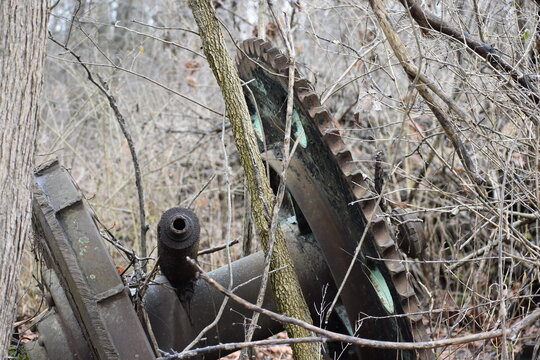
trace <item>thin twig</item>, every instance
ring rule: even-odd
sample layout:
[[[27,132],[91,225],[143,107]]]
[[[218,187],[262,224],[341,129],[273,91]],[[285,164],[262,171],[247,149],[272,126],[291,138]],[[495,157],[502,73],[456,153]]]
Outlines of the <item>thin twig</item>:
[[[239,240],[234,240],[230,242],[229,243],[223,244],[206,249],[201,250],[198,252],[198,256],[209,254],[226,249],[229,245],[229,247],[235,245],[239,243]]]
[[[212,108],[197,101],[157,81],[143,74],[137,72],[117,65],[113,63],[106,64],[102,63],[97,63],[83,62],[85,65],[90,66],[110,68],[121,71],[145,80],[174,94],[188,101],[205,109],[214,114],[219,116],[223,116],[223,113],[213,109]],[[48,55],[49,57],[63,61],[70,62],[68,60],[61,58]],[[64,46],[61,43],[60,46]]]
[[[452,143],[467,173],[474,182],[479,186],[483,186],[485,181],[476,171],[472,160],[457,132],[455,125],[451,122],[443,111],[437,104],[432,96],[425,87],[434,83],[427,79],[424,75],[419,72],[417,67],[411,62],[404,45],[393,29],[388,19],[387,13],[383,1],[370,0],[369,2],[374,13],[379,22],[379,24],[396,56],[400,61],[403,68],[413,83],[418,79],[424,82],[415,86],[428,105]]]
[[[76,8],[73,14],[71,19],[69,28],[67,33],[65,42],[63,46],[66,47],[68,46],[71,35],[75,21],[78,21],[77,16],[82,4],[81,5],[81,0],[78,0]]]
[[[144,33],[121,25],[119,25],[118,20],[113,26],[116,28],[122,29],[130,32],[156,40],[168,45],[171,45],[187,51],[203,59],[205,59],[204,55],[196,51],[182,45],[173,41],[168,40],[159,38],[151,34]]]
[[[160,30],[178,30],[187,32],[198,36],[199,34],[198,32],[187,28],[177,27],[158,26],[146,23],[144,23],[133,18],[132,22],[141,25]]]
[[[99,84],[96,80],[87,65],[82,61],[81,57],[68,47],[65,45],[59,42],[49,33],[49,39],[64,49],[72,55],[83,68],[87,74],[88,80],[94,84],[107,98],[110,106],[114,113],[123,134],[128,144],[134,169],[135,176],[135,180],[138,196],[140,231],[140,251],[142,259],[147,257],[146,234],[148,230],[148,226],[146,223],[144,195],[141,172],[135,147],[132,136],[127,128],[127,124],[124,117],[120,111],[115,98],[111,92],[106,82],[99,78]],[[142,263],[143,271],[146,271],[146,263]]]
[[[496,69],[504,71],[510,75],[512,79],[516,82],[531,100],[536,104],[540,104],[540,98],[537,90],[530,78],[530,77],[520,72],[513,66],[504,61],[497,50],[490,45],[484,43],[474,38],[469,34],[454,28],[442,20],[428,12],[423,10],[414,0],[399,0],[405,8],[407,8],[414,19],[422,28],[432,30],[444,34],[465,45],[471,50],[483,58]]]
[[[196,200],[209,185],[215,177],[216,175],[214,172],[210,178],[197,193],[190,201],[187,207],[188,208],[192,208],[193,203],[196,201]]]
[[[325,343],[328,339],[319,337],[302,337],[298,338],[274,339],[261,340],[257,341],[229,343],[210,346],[174,354],[168,354],[165,356],[157,358],[157,360],[186,359],[218,351],[230,351],[247,348],[255,346],[284,345],[288,345],[298,343]]]

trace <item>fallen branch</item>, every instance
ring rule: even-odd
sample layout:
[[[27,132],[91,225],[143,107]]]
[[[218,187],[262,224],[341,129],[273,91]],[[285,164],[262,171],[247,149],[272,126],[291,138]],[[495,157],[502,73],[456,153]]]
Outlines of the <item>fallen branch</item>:
[[[429,85],[433,83],[423,74],[419,70],[411,61],[403,43],[391,26],[384,5],[384,1],[378,0],[370,0],[369,3],[394,53],[400,62],[402,67],[417,90],[424,99],[436,118],[451,142],[467,173],[474,182],[480,186],[484,186],[485,180],[476,172],[471,158],[459,136],[455,126],[440,107],[437,104],[427,88],[428,87],[433,90]]]
[[[431,349],[453,345],[464,344],[482,340],[497,338],[505,335],[511,339],[515,339],[519,333],[526,327],[531,325],[540,318],[540,308],[534,311],[518,322],[505,330],[499,329],[453,338],[419,342],[397,342],[374,340],[346,335],[326,330],[303,321],[280,314],[257,306],[247,301],[228,290],[211,278],[207,276],[193,259],[187,259],[199,272],[196,277],[202,279],[229,298],[251,311],[255,311],[267,316],[283,324],[291,324],[302,327],[331,341],[338,341],[365,347],[408,350],[421,349]]]
[[[230,351],[247,348],[255,346],[284,345],[288,345],[302,343],[323,343],[327,341],[327,338],[317,337],[302,337],[300,338],[274,339],[270,339],[255,341],[231,343],[215,345],[173,354],[166,354],[165,356],[157,358],[157,360],[186,359],[191,358],[213,352],[222,351]]]
[[[492,46],[474,38],[469,34],[453,27],[434,15],[424,10],[417,4],[415,0],[399,0],[406,9],[408,9],[412,17],[421,28],[438,32],[444,34],[465,45],[475,53],[487,61],[492,66],[496,69],[501,70],[509,74],[514,81],[523,89],[528,97],[536,104],[540,104],[540,99],[538,91],[532,82],[530,77],[520,72],[513,66],[504,61],[497,50]]]
[[[225,249],[229,246],[235,245],[239,243],[239,240],[233,240],[226,244],[222,244],[211,248],[201,250],[198,252],[198,256],[203,255],[210,254]]]

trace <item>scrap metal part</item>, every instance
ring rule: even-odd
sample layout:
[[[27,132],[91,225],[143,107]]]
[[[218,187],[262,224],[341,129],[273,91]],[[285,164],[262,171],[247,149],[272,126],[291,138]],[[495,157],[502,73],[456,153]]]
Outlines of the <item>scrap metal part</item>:
[[[66,169],[55,160],[40,166],[34,173],[35,178],[33,212],[42,241],[47,265],[55,271],[83,337],[87,341],[88,352],[79,358],[111,359],[148,359],[155,358],[156,352],[141,325],[129,296],[129,290],[123,283],[102,240],[98,229],[85,200]],[[54,353],[57,350],[46,348],[53,343],[42,340],[50,358],[60,358],[61,354]],[[59,312],[67,312],[64,305],[57,308]],[[78,358],[74,349],[73,355],[68,358]],[[81,337],[72,332],[72,336]]]
[[[397,236],[400,248],[410,257],[417,258],[422,258],[426,241],[424,237],[423,227],[418,218],[413,213],[408,213],[399,207],[392,210],[392,216],[397,224],[398,232]]]
[[[49,292],[48,303],[50,308],[45,315],[37,318],[31,326],[35,326],[39,335],[38,339],[25,344],[25,349],[29,359],[35,360],[56,359],[71,359],[90,360],[95,358],[89,344],[86,340],[64,290],[54,270],[46,269],[42,273],[42,277],[44,284]]]
[[[358,336],[381,340],[398,341],[425,340],[427,335],[422,320],[417,297],[399,252],[388,228],[387,220],[377,204],[378,196],[371,191],[362,173],[355,169],[351,152],[347,149],[326,108],[322,105],[311,84],[296,72],[294,84],[294,106],[292,116],[292,140],[297,143],[297,148],[289,164],[287,172],[287,188],[321,247],[337,287],[346,279],[340,296]],[[236,61],[240,78],[245,82],[244,91],[255,132],[264,159],[279,173],[282,167],[282,154],[287,102],[289,62],[287,57],[269,43],[259,39],[248,39],[240,45]],[[368,357],[403,359],[419,357],[425,360],[432,357],[431,351],[409,351],[383,350],[364,348],[361,354]],[[361,249],[357,257],[353,257],[360,243]]]
[[[160,276],[150,284],[144,299],[144,305],[146,310],[160,349],[169,352],[173,349],[179,352],[185,348],[202,330],[216,319],[225,296],[201,279],[194,283],[193,294],[189,302],[180,302],[176,291],[170,285],[166,277]],[[298,236],[295,226],[282,221],[282,228],[304,296],[314,319],[318,319],[321,314],[320,304],[337,293],[332,284],[332,280],[319,247],[311,236]],[[229,286],[229,274],[232,274],[233,281],[232,288],[234,293],[252,303],[256,303],[265,264],[264,253],[261,251],[232,262],[230,267],[226,265],[206,274],[224,286]],[[247,322],[253,313],[240,305],[229,300],[217,324],[206,333],[195,347],[199,347],[243,341]],[[261,316],[253,339],[265,339],[283,330],[282,325],[265,316]],[[277,311],[269,286],[264,299],[263,308]],[[204,359],[216,359],[227,354],[228,352],[204,354]]]
[[[156,355],[139,322],[125,288],[117,273],[93,219],[92,213],[80,191],[64,167],[54,161],[41,166],[36,172],[34,211],[37,238],[48,268],[43,271],[44,283],[50,294],[49,310],[33,324],[39,335],[38,339],[24,345],[30,360],[68,359],[154,359]],[[179,300],[178,291],[173,288],[165,276],[161,276],[149,283],[143,302],[158,348],[167,351],[181,351],[209,324],[213,322],[225,296],[202,280],[194,280],[191,297],[184,303]],[[298,228],[284,219],[281,224],[304,294],[315,319],[321,314],[320,304],[337,293],[319,246],[310,235],[302,236],[298,234]],[[207,274],[225,286],[229,284],[229,270],[233,276],[233,291],[247,300],[255,304],[265,264],[263,251],[238,260]],[[235,303],[229,302],[217,325],[205,334],[196,347],[229,342],[241,342],[244,338],[245,321],[253,313]],[[192,233],[182,243],[186,249],[197,247],[199,229],[195,215],[174,207],[164,214],[162,225],[174,225],[176,233],[183,228]],[[282,331],[281,324],[261,316],[254,339],[263,339]],[[269,290],[263,306],[273,310],[277,310]],[[198,358],[215,359],[227,353],[205,354]],[[174,221],[180,219],[186,222],[184,227]],[[177,246],[174,240],[168,247]]]
[[[195,213],[188,208],[175,207],[169,209],[163,213],[158,224],[158,261],[161,271],[167,278],[173,287],[184,293],[189,293],[194,278],[196,274],[196,269],[185,259],[188,257],[195,260],[198,253],[200,229],[199,221]]]

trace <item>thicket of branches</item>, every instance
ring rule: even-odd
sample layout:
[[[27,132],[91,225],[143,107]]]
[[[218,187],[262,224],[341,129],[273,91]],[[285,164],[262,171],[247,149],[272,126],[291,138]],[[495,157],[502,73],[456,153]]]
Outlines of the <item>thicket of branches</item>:
[[[531,0],[495,1],[477,0],[401,1],[273,1],[274,18],[265,4],[264,28],[268,39],[284,49],[279,30],[289,21],[299,70],[312,81],[357,160],[357,165],[374,180],[377,154],[383,154],[383,194],[389,204],[417,214],[423,222],[427,246],[423,260],[408,259],[407,264],[425,293],[432,338],[455,336],[509,327],[538,306],[540,237],[540,2]],[[185,1],[68,1],[58,1],[51,11],[47,59],[37,163],[57,156],[71,171],[105,226],[124,244],[140,249],[139,200],[135,186],[130,148],[106,97],[87,78],[87,73],[67,49],[71,50],[114,95],[138,155],[145,197],[148,254],[155,255],[156,238],[155,229],[161,212],[170,207],[193,203],[202,223],[202,248],[241,238],[246,217],[243,177],[227,125],[222,137],[224,104],[202,52],[194,21]],[[226,40],[232,53],[236,42],[257,34],[259,18],[257,2],[215,1],[219,18],[230,36]],[[505,338],[438,350],[441,358],[514,357],[524,344],[538,341],[537,327],[533,325],[518,339]],[[39,299],[30,280],[33,258],[28,254],[20,307],[21,317],[38,310]],[[223,264],[226,258],[218,253],[201,257],[203,269],[209,270]],[[227,207],[227,180],[231,188],[232,210]],[[230,233],[227,227],[228,214],[234,219]],[[118,263],[127,262],[116,253]],[[233,254],[242,256],[240,247]]]

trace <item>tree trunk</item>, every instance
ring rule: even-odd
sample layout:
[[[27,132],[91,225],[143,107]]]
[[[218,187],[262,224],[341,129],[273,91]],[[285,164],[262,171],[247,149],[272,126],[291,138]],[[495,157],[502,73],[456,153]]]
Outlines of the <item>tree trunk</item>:
[[[12,0],[3,0],[0,5],[0,107],[0,358],[5,359],[15,316],[16,299],[23,246],[30,233],[31,217],[31,172],[34,158],[38,110],[38,96],[41,90],[43,61],[45,50],[47,16],[47,1],[27,2]]]
[[[273,195],[265,175],[264,168],[255,140],[255,136],[237,72],[227,51],[224,40],[214,9],[210,0],[190,0],[189,3],[198,26],[203,45],[204,52],[224,97],[227,116],[230,120],[236,145],[246,177],[246,181],[251,200],[253,218],[260,238],[264,246],[268,245],[271,219]],[[271,269],[287,267],[274,273],[271,277],[272,290],[279,312],[312,323],[310,313],[303,297],[280,227],[278,225],[275,230],[274,248],[271,257]],[[318,344],[293,344],[294,359],[313,360],[318,358]],[[288,325],[286,329],[291,337],[301,337],[310,335],[309,331],[301,327]]]

